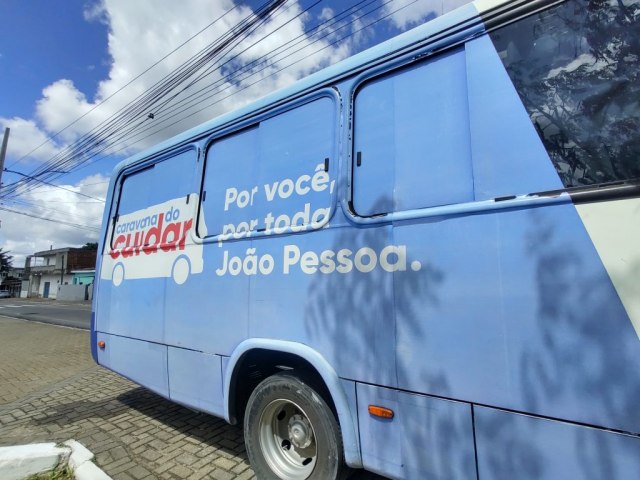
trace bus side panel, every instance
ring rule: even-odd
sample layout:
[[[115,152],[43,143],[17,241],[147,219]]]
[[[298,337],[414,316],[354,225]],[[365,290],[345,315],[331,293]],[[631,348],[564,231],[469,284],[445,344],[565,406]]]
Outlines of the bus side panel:
[[[481,407],[474,407],[479,476],[482,480],[554,480],[561,479],[584,480],[623,480],[640,478],[640,438],[592,428]]]
[[[539,208],[486,213],[460,218],[451,218],[439,223],[397,226],[393,235],[398,243],[404,243],[433,277],[420,277],[422,295],[408,295],[396,292],[398,372],[399,388],[484,404],[632,432],[640,432],[640,410],[636,408],[640,382],[640,343],[621,301],[573,205],[566,204]],[[397,276],[402,278],[411,272],[398,272]]]
[[[165,295],[167,279],[163,278],[149,278],[147,279],[125,280],[124,284],[116,287],[111,280],[101,280],[98,300],[100,307],[97,315],[98,319],[98,330],[102,332],[159,343],[164,343]],[[104,269],[107,262],[103,262]]]
[[[105,342],[105,347],[98,350],[98,363],[128,378],[133,381],[154,391],[166,397],[169,397],[167,365],[167,347],[159,344],[112,335],[98,332],[96,340]]]
[[[268,276],[252,276],[250,295],[250,337],[282,339],[304,343],[316,350],[332,365],[340,377],[392,386],[396,385],[395,366],[395,335],[393,305],[393,274],[382,270],[379,265],[370,272],[357,271],[356,258],[369,263],[370,256],[359,258],[357,252],[364,248],[377,254],[386,246],[393,244],[391,226],[376,228],[337,228],[325,229],[303,235],[253,240],[257,256],[271,254],[280,270]],[[326,251],[334,252],[332,273],[322,273],[321,255]],[[314,261],[307,263],[303,259],[307,251]],[[340,251],[345,255],[343,262],[339,260]]]
[[[394,478],[411,479],[450,480],[473,480],[477,478],[475,464],[471,405],[419,395],[358,383],[357,387],[360,434],[363,462],[366,469]],[[395,415],[393,419],[382,419],[368,414],[368,405],[378,405],[393,409]]]
[[[224,416],[224,412],[222,388],[221,357],[217,355],[212,355],[199,352],[172,347],[168,347],[168,364],[170,399],[179,403],[219,416]]]
[[[470,132],[474,182],[475,200],[487,200],[506,195],[523,194],[564,188],[518,94],[509,77],[489,37],[485,35],[466,43],[466,58]]]
[[[208,243],[203,245],[204,271],[198,275],[190,275],[184,284],[178,285],[170,280],[166,290],[164,301],[166,343],[195,350],[223,355],[230,355],[237,344],[247,338],[248,318],[248,300],[249,278],[244,275],[219,277],[215,272],[223,263],[223,256],[226,252],[230,257],[237,256],[243,259],[250,242],[227,242],[222,249],[215,243]]]

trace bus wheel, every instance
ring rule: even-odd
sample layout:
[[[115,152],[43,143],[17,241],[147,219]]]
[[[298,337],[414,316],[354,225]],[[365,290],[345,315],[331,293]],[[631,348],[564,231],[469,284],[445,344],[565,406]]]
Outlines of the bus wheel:
[[[327,404],[316,391],[291,373],[281,373],[269,377],[260,383],[250,396],[245,413],[244,430],[246,448],[251,465],[258,479],[278,479],[287,480],[310,479],[327,480],[341,478],[345,473],[341,435],[335,416]]]

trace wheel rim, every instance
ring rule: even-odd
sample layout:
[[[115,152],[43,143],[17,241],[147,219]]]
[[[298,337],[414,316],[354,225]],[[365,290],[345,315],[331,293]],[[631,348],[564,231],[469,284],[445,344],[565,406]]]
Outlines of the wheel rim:
[[[278,399],[270,403],[263,411],[259,424],[260,434],[260,444],[263,455],[273,472],[284,480],[300,480],[308,478],[316,465],[317,451],[315,431],[306,413],[295,403],[285,399]]]

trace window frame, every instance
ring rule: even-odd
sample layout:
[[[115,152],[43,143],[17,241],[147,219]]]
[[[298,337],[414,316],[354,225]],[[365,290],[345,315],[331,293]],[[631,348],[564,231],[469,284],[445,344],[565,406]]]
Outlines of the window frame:
[[[300,235],[325,228],[335,214],[338,202],[338,194],[340,186],[340,160],[341,124],[340,119],[342,104],[340,96],[336,89],[328,88],[323,88],[318,91],[278,105],[256,115],[251,116],[240,122],[226,126],[207,137],[202,146],[203,165],[202,165],[198,195],[198,205],[194,235],[200,243],[218,243],[242,241],[258,238],[280,237],[284,235]],[[336,182],[333,192],[329,193],[330,197],[328,206],[329,212],[317,228],[304,230],[300,232],[294,232],[289,226],[282,232],[267,233],[259,230],[251,231],[250,235],[238,239],[232,238],[224,238],[221,233],[204,236],[200,233],[200,222],[202,218],[202,201],[207,170],[208,154],[211,147],[215,142],[259,125],[262,122],[323,98],[327,98],[333,103],[333,143],[329,160],[329,179]]]
[[[349,134],[348,188],[347,197],[348,213],[350,217],[360,223],[391,221],[391,218],[406,211],[413,217],[429,216],[428,212],[434,209],[445,209],[452,206],[477,203],[476,200],[402,210],[394,210],[384,213],[379,213],[371,215],[363,215],[357,212],[354,203],[354,190],[357,165],[356,136],[355,126],[357,114],[356,107],[356,99],[361,90],[369,84],[401,72],[435,60],[439,57],[451,54],[458,50],[466,57],[466,44],[469,38],[444,45],[442,48],[432,48],[428,50],[415,52],[409,56],[374,68],[356,77],[351,87],[349,107],[350,111]],[[473,158],[470,151],[469,160],[472,174],[471,179],[473,190]]]
[[[118,220],[123,187],[124,183],[128,177],[155,168],[155,165],[192,150],[196,156],[196,164],[201,163],[201,151],[199,146],[194,142],[178,147],[141,160],[130,165],[125,166],[118,174],[115,180],[110,212],[109,217],[109,224],[107,230],[107,238],[104,244],[103,254],[107,254],[113,251],[113,242],[115,235],[115,225]],[[190,218],[194,219],[195,210],[193,206],[189,209]],[[189,189],[195,189],[190,195],[196,192],[195,188],[197,184],[192,182]],[[199,180],[198,175],[194,175],[194,179]]]

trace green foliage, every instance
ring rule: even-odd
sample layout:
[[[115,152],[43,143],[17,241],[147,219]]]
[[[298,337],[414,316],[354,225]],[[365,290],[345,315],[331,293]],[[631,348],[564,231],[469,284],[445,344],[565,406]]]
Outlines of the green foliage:
[[[5,271],[9,270],[12,266],[12,261],[13,257],[8,254],[11,252],[4,252],[2,248],[0,248],[0,271]]]
[[[35,475],[30,476],[25,480],[72,480],[75,478],[73,472],[70,467],[66,466],[62,466],[64,467],[59,467],[51,471]]]
[[[89,242],[87,243],[81,247],[84,250],[97,250],[98,246],[98,243],[96,242]]]

